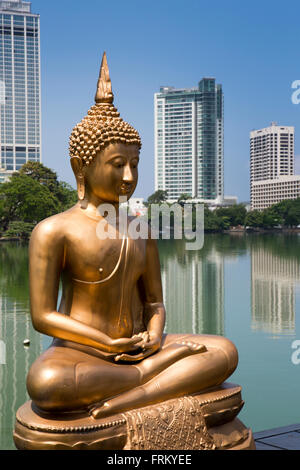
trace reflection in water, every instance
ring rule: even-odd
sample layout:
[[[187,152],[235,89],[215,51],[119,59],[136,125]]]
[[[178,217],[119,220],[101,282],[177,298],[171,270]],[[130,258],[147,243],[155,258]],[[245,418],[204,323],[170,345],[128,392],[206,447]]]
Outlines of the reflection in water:
[[[210,238],[202,251],[186,251],[184,242],[178,241],[166,241],[159,243],[164,299],[167,313],[166,332],[171,333],[199,333],[224,335],[224,259]]]
[[[33,330],[29,313],[27,263],[27,248],[8,243],[0,245],[0,340],[5,344],[6,356],[6,364],[0,365],[0,449],[9,449],[14,448],[12,440],[12,432],[14,425],[15,413],[19,406],[28,400],[26,388],[26,376],[30,366],[35,359],[42,351],[42,337]],[[30,348],[24,348],[23,340],[29,338],[31,343]]]
[[[260,240],[252,247],[251,254],[252,316],[252,329],[275,334],[295,334],[295,283],[300,281],[300,265],[299,258],[295,252],[291,253],[289,242],[292,240],[288,237],[275,240],[272,236],[269,240]]]

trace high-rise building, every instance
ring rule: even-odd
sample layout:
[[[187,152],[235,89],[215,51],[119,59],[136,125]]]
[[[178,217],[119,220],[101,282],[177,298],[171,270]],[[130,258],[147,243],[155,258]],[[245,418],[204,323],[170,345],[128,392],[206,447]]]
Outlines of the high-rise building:
[[[250,138],[251,174],[251,182],[271,179],[275,179],[281,176],[288,176],[294,174],[294,127],[280,126],[273,122],[271,126],[259,130],[255,130],[250,133]]]
[[[251,208],[261,210],[283,199],[287,199],[293,196],[299,185],[298,177],[294,177],[294,127],[282,126],[272,123],[269,127],[258,130],[255,130],[250,133],[250,179],[251,201]],[[299,197],[299,190],[297,193],[296,197]]]
[[[196,200],[212,203],[222,203],[224,195],[224,143],[223,94],[221,85],[217,85],[214,78],[202,78],[197,88],[185,89],[176,89],[172,87],[162,87],[159,93],[155,94],[154,102],[155,110],[155,190],[164,190],[168,192],[168,199],[175,202],[182,194],[186,194]]]
[[[0,1],[0,143],[1,147],[0,158],[0,182],[4,180],[28,161],[41,161],[41,104],[40,81],[40,20],[39,15],[31,13],[31,3],[20,0]]]

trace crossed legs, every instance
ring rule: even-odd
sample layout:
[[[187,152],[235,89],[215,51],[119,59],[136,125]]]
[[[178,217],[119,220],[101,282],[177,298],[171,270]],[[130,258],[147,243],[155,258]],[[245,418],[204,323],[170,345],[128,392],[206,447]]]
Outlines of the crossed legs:
[[[89,408],[95,418],[99,418],[180,396],[197,392],[220,384],[230,376],[236,368],[238,360],[237,352],[233,344],[228,340],[222,337],[203,335],[168,335],[164,337],[162,350],[137,364],[118,364],[66,346],[51,346],[33,365],[28,375],[27,384],[28,392],[32,399],[39,408],[49,411],[69,411],[80,410]]]

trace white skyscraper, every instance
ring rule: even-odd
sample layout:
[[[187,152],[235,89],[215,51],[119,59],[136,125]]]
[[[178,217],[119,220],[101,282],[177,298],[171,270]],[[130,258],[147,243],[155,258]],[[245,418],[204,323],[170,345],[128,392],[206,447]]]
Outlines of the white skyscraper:
[[[276,123],[272,123],[270,127],[265,128],[253,131],[250,134],[251,158],[251,182],[253,182],[270,179],[275,179],[281,176],[285,176],[294,175],[294,127],[280,126],[276,125]]]
[[[155,110],[155,190],[167,190],[169,201],[176,201],[182,194],[186,194],[196,200],[206,201],[212,203],[222,203],[224,195],[224,133],[223,110],[223,94],[221,85],[217,85],[214,78],[203,78],[199,83],[198,87],[189,89],[175,89],[171,87],[162,87],[159,93],[155,94],[154,102]]]
[[[250,178],[251,200],[251,208],[261,210],[285,199],[295,198],[300,196],[300,176],[294,176],[294,127],[284,126],[279,126],[274,122],[269,127],[250,132]]]
[[[41,104],[40,81],[40,20],[39,15],[31,13],[31,3],[20,0],[12,0],[8,1],[0,0],[0,142],[1,146],[0,161],[0,182],[4,180],[28,161],[41,161]]]

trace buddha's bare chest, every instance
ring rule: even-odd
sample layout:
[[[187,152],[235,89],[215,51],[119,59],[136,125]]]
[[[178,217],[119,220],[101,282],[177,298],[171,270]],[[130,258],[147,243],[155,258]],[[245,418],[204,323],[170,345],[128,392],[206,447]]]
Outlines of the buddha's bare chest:
[[[127,237],[112,239],[100,240],[92,234],[86,233],[82,240],[76,239],[71,243],[67,243],[65,251],[65,267],[73,279],[90,283],[101,283],[107,280],[112,279],[122,272],[130,270],[131,276],[136,279],[140,277],[145,269],[146,257],[146,244],[145,240],[133,240]]]

